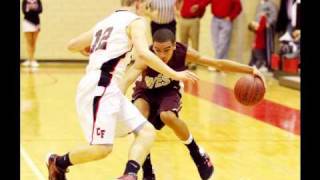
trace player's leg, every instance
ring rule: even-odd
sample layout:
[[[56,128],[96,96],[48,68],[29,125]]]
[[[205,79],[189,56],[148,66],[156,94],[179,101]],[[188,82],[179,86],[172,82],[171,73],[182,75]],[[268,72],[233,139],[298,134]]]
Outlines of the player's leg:
[[[70,162],[73,164],[80,164],[92,161],[99,160],[104,158],[109,154],[111,153],[113,145],[111,144],[100,144],[102,145],[96,144],[98,145],[88,145],[74,150],[69,153]]]
[[[174,89],[172,90],[164,90],[160,93],[157,94],[158,98],[158,102],[159,106],[157,112],[160,117],[160,119],[163,123],[171,128],[180,140],[185,141],[187,141],[190,135],[190,133],[186,125],[183,121],[179,119],[177,115],[181,108],[181,96],[178,90]]]
[[[151,161],[151,157],[150,153],[149,153],[146,158],[143,164],[142,163],[143,176],[143,180],[153,180],[155,179],[155,175],[153,170]],[[137,108],[142,114],[146,118],[148,119],[150,114],[150,106],[146,99],[140,98],[138,98],[134,100],[134,104]]]
[[[180,94],[174,91],[172,91],[162,95],[163,97],[159,109],[160,114],[160,118],[165,124],[171,128],[180,140],[182,140],[188,149],[190,154],[196,165],[198,169],[200,175],[203,179],[207,179],[211,176],[213,171],[213,167],[207,154],[204,153],[202,149],[200,149],[192,135],[189,130],[185,122],[178,118],[178,113],[181,108],[180,105]]]
[[[155,138],[155,131],[154,127],[150,123],[146,121],[146,122],[134,131],[135,137],[135,139],[129,151],[129,159],[132,159],[136,161],[140,164],[142,164],[145,160],[146,156],[149,154],[150,150],[151,147]]]
[[[60,156],[56,154],[49,154],[49,155],[46,162],[48,167],[49,173],[49,179],[60,180],[66,180],[66,178],[65,174],[68,170],[67,171],[68,167],[74,165],[93,161],[105,158],[112,150],[112,145],[90,145],[92,146],[87,145],[77,149],[75,149],[64,155]]]
[[[57,180],[62,180],[66,179],[65,173],[66,173],[69,166],[90,162],[102,159],[109,155],[111,152],[113,147],[112,142],[107,142],[103,144],[96,144],[88,145],[77,148],[76,148],[61,156],[60,156],[56,154],[51,154],[48,156],[47,163],[48,168],[49,172],[49,180],[50,178],[54,179],[57,178]],[[100,131],[100,135],[102,135],[104,131]],[[108,130],[110,129],[106,129],[106,131]]]
[[[166,111],[162,111],[160,114],[160,118],[162,122],[172,129],[178,138],[183,141],[187,141],[190,135],[189,131],[185,123],[177,117],[175,113],[170,110]]]
[[[118,179],[124,179],[128,176],[137,177],[137,174],[141,166],[150,152],[151,147],[155,139],[155,132],[154,127],[147,121],[134,131],[135,139],[131,146],[129,150],[128,161],[127,161],[125,169],[123,173],[123,176]]]
[[[142,114],[145,118],[148,118],[149,117],[150,109],[149,103],[144,99],[143,98],[139,98],[135,100],[134,99],[134,104],[137,108]]]
[[[123,96],[122,100],[121,109],[119,116],[119,120],[121,124],[120,134],[125,134],[129,132],[133,132],[135,136],[135,139],[131,146],[129,150],[128,161],[124,172],[124,176],[129,175],[135,176],[149,153],[150,153],[150,149],[155,139],[155,130],[154,128],[139,111],[133,104],[129,102],[127,98]],[[148,111],[149,107],[147,103],[140,99],[137,103],[139,107],[144,113],[146,115],[148,115]]]
[[[47,164],[49,172],[49,179],[53,179],[62,180],[66,179],[65,174],[69,166],[93,161],[105,158],[112,150],[112,146],[115,135],[115,131],[117,120],[117,113],[121,107],[117,95],[110,95],[109,93],[105,92],[98,96],[94,96],[95,91],[91,89],[96,89],[95,79],[100,76],[98,71],[97,74],[87,75],[81,80],[77,94],[77,110],[81,126],[84,132],[86,138],[90,145],[88,145],[78,148],[76,148],[61,156],[54,154],[50,154],[47,160]]]
[[[176,113],[175,113],[171,111],[163,111],[160,113],[160,117],[163,122],[170,127],[179,138],[185,144],[188,149],[191,156],[198,169],[200,175],[202,179],[207,179],[212,175],[213,171],[213,167],[210,161],[210,159],[208,155],[206,155],[202,148],[201,150],[194,139],[192,135],[189,131],[187,126],[182,120],[177,117]]]

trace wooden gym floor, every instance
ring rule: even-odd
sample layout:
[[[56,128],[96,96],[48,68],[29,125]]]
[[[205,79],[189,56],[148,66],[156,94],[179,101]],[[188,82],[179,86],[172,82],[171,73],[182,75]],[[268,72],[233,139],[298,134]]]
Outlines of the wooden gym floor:
[[[264,100],[257,106],[250,108],[238,104],[234,98],[232,89],[236,81],[242,74],[222,74],[207,71],[207,69],[201,67],[196,70],[201,79],[197,85],[186,85],[183,97],[183,108],[180,115],[187,124],[196,140],[209,154],[215,167],[215,173],[212,179],[219,180],[296,180],[300,179],[300,91],[279,86],[278,81],[269,76],[267,77],[268,87]],[[80,64],[41,64],[40,68],[36,71],[21,67],[21,179],[26,180],[47,179],[47,169],[44,162],[44,158],[48,152],[64,153],[73,148],[86,143],[76,115],[75,104],[75,94],[77,85],[84,72],[85,66]],[[152,149],[152,160],[159,180],[200,180],[199,175],[185,147],[178,139],[169,128],[165,127],[162,131],[158,133],[156,141]],[[128,149],[133,138],[132,135],[116,140],[114,150],[110,156],[103,160],[72,167],[67,175],[72,180],[109,180],[120,176],[123,171],[127,159]]]

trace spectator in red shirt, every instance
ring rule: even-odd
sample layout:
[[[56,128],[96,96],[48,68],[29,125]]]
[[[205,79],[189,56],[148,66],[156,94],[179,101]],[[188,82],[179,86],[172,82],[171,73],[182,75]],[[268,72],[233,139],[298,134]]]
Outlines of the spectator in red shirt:
[[[266,66],[267,64],[266,45],[266,41],[265,37],[266,37],[267,18],[265,14],[263,13],[260,18],[259,23],[258,23],[254,21],[250,22],[248,28],[251,31],[255,32],[256,35],[255,40],[253,44],[252,54],[251,59],[249,63],[250,66],[256,66],[256,67],[262,71],[264,69],[260,69],[261,68]]]
[[[183,44],[188,45],[189,38],[191,40],[192,44],[192,48],[196,50],[199,50],[199,44],[200,24],[200,18],[204,15],[205,11],[205,8],[198,8],[198,9],[194,11],[190,8],[194,5],[198,4],[202,1],[200,0],[178,0],[178,4],[180,15],[179,27],[180,31],[179,36],[180,34],[180,40]],[[196,69],[196,65],[194,64],[190,64],[187,66],[191,69]]]
[[[213,17],[211,23],[211,27],[212,43],[213,41],[216,57],[216,59],[226,59],[227,57],[228,52],[230,44],[232,28],[232,21],[240,14],[242,10],[242,6],[240,0],[201,0],[201,2],[191,8],[194,10],[201,9],[205,8],[208,4],[211,4],[211,10]]]

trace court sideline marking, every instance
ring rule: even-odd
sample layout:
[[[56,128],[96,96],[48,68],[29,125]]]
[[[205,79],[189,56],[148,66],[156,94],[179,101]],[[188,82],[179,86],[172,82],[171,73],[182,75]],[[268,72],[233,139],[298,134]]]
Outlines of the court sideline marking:
[[[21,144],[20,147],[20,152],[22,156],[28,165],[31,169],[34,174],[35,174],[38,179],[39,180],[45,180],[46,178],[44,176],[37,167],[32,160],[28,154],[25,150]]]

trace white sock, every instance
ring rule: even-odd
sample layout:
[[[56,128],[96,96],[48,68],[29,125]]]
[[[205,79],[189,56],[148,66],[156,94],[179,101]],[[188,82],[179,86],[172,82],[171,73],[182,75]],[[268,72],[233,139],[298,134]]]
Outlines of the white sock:
[[[193,139],[193,137],[191,133],[190,132],[189,138],[185,141],[182,142],[187,145],[191,143]]]

